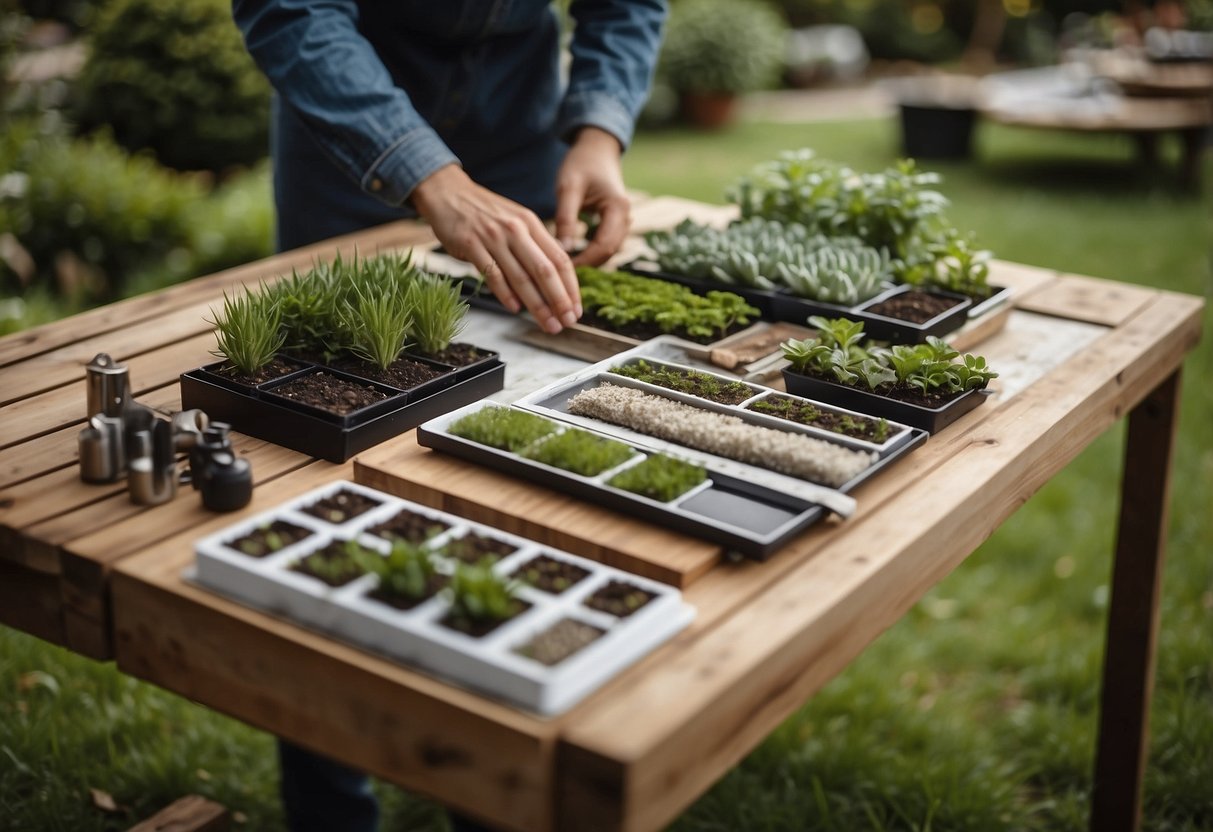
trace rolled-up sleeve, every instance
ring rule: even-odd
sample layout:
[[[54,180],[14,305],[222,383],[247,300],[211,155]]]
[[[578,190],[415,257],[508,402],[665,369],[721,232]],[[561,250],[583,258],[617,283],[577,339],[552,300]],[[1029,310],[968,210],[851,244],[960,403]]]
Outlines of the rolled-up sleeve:
[[[460,161],[415,108],[407,93],[397,87],[370,42],[357,30],[359,11],[353,0],[233,0],[233,15],[251,55],[286,105],[295,111],[335,163],[368,193],[391,205],[401,205],[421,181],[444,166]]]
[[[559,135],[567,137],[580,127],[596,126],[614,135],[625,148],[631,143],[637,118],[649,91],[659,51],[667,8],[663,0],[576,0],[569,10],[575,24],[571,45],[571,62],[568,86],[561,106],[558,124]]]

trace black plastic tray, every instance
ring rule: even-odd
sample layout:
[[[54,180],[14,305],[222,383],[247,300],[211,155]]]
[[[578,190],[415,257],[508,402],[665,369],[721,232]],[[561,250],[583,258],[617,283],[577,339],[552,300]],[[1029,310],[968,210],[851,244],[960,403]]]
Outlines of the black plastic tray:
[[[986,389],[969,391],[936,408],[930,408],[879,395],[869,391],[809,376],[784,368],[782,372],[788,392],[870,415],[882,417],[921,429],[933,434],[945,428],[961,416],[984,403],[992,392]]]
[[[459,417],[490,403],[481,403],[426,423],[417,430],[417,443],[474,461],[609,508],[721,544],[725,548],[762,561],[825,515],[825,508],[804,499],[743,478],[709,470],[709,486],[695,489],[669,503],[663,503],[605,484],[617,469],[589,478],[452,435],[446,428]],[[878,455],[878,461],[836,490],[847,493],[927,439],[926,431],[911,430],[904,440]],[[654,449],[625,437],[611,425],[589,426],[580,421],[571,426],[592,431],[629,445],[637,454],[652,455]],[[571,425],[556,412],[541,413],[560,425]],[[595,379],[572,380],[573,390],[599,382]]]
[[[625,265],[624,269],[634,273],[678,283],[702,293],[714,290],[724,290],[736,293],[761,310],[762,316],[770,320],[793,322],[804,325],[811,316],[843,317],[864,323],[865,335],[874,340],[896,343],[922,343],[929,336],[941,337],[963,326],[968,319],[972,301],[968,296],[934,289],[926,290],[929,294],[954,300],[953,306],[926,322],[916,323],[865,311],[870,307],[899,294],[915,291],[914,287],[902,284],[890,286],[879,294],[861,303],[851,306],[813,301],[782,290],[764,290],[736,286],[717,281],[674,274],[647,267],[642,259]]]
[[[359,382],[392,393],[389,398],[344,416],[334,416],[271,394],[273,388],[310,370],[306,369],[251,388],[239,388],[227,383],[204,367],[186,372],[180,378],[183,409],[201,408],[214,421],[227,422],[240,432],[313,456],[339,463],[362,451],[444,413],[478,400],[503,388],[505,366],[494,353],[492,360],[471,365],[477,372],[462,379],[453,371],[450,383],[421,396],[408,394],[359,378]],[[335,375],[345,375],[326,367],[315,365]]]

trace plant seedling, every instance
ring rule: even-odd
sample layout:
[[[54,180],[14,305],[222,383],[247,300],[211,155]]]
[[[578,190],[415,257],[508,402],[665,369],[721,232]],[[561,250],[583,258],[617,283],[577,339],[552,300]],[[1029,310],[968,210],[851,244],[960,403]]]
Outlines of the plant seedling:
[[[450,607],[449,617],[453,625],[462,629],[481,631],[486,625],[493,626],[511,618],[525,608],[523,601],[517,597],[518,584],[495,573],[491,567],[486,565],[470,565],[461,563],[456,567],[446,591]]]
[[[635,452],[626,444],[604,437],[600,437],[580,429],[568,429],[537,444],[522,453],[524,457],[587,477],[592,477],[617,466],[633,456]]]
[[[653,454],[639,463],[616,474],[608,481],[609,485],[663,502],[669,502],[703,482],[706,478],[706,470],[701,466],[662,454]]]
[[[435,355],[446,349],[462,328],[469,305],[462,300],[458,283],[435,276],[420,274],[409,284],[406,297],[411,316],[410,338],[422,354]]]
[[[352,538],[344,541],[335,541],[292,565],[292,569],[312,576],[334,587],[343,586],[366,572],[364,562],[368,556],[379,557],[378,553],[365,547]]]
[[[212,354],[226,359],[245,375],[252,375],[271,361],[285,342],[285,333],[280,331],[281,311],[275,299],[264,291],[259,294],[247,289],[241,297],[230,297],[224,291],[223,310],[212,322],[216,329],[217,348]]]
[[[462,417],[450,425],[448,431],[453,435],[496,448],[516,453],[557,428],[551,420],[522,411],[504,407],[486,407]]]
[[[375,287],[355,284],[353,298],[341,306],[338,316],[342,329],[347,335],[349,350],[384,371],[397,359],[404,348],[413,322],[411,310],[406,298],[406,290],[395,286]]]
[[[397,539],[387,555],[383,556],[369,549],[363,549],[359,556],[359,563],[366,571],[377,575],[379,581],[378,592],[406,602],[417,602],[434,594],[437,575],[433,554],[423,546]]]

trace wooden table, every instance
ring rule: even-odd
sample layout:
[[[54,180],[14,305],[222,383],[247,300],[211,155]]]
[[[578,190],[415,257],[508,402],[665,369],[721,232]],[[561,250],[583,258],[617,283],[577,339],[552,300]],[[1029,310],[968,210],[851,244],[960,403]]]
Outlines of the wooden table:
[[[907,610],[1095,437],[1127,415],[1129,426],[1109,626],[1092,829],[1134,829],[1138,821],[1167,505],[1167,487],[1181,363],[1200,338],[1201,299],[999,262],[992,278],[1020,289],[1008,327],[981,347],[1001,375],[998,395],[856,492],[861,509],[849,522],[818,525],[764,564],[719,562],[684,590],[699,614],[689,629],[566,714],[545,721],[209,594],[183,580],[196,537],[352,471],[259,441],[237,436],[238,449],[251,459],[258,484],[252,505],[238,516],[208,514],[189,490],[159,508],[133,507],[121,486],[89,486],[78,480],[75,439],[85,417],[84,365],[103,350],[129,365],[136,397],[166,413],[179,407],[177,374],[207,361],[214,341],[204,320],[223,292],[356,247],[363,253],[425,242],[426,230],[404,222],[276,257],[0,339],[0,621],[97,659],[112,659],[125,671],[513,830],[655,829],[670,821]],[[509,368],[507,398],[579,365],[571,359],[545,358],[512,340],[525,326],[517,318],[478,318],[473,339],[501,338]],[[672,225],[690,210],[716,218],[724,210],[665,198],[637,202],[637,229]],[[411,432],[370,452],[380,460],[419,454]]]

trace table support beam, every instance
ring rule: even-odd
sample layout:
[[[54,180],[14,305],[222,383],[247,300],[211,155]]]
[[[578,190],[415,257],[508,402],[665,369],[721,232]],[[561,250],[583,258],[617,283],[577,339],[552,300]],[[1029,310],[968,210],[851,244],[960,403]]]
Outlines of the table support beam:
[[[1140,828],[1143,778],[1148,750],[1148,719],[1153,683],[1162,571],[1165,558],[1170,472],[1181,378],[1178,370],[1159,385],[1129,415],[1121,496],[1122,500],[1114,560],[1102,687],[1102,698],[1090,823],[1091,832],[1134,832]]]

